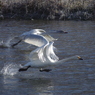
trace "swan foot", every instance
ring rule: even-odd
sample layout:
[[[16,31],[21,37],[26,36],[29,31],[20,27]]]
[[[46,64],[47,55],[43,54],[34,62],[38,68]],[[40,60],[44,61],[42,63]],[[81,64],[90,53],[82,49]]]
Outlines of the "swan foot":
[[[32,66],[29,66],[25,68],[21,68],[18,70],[19,72],[23,71],[27,71],[29,67],[30,68]]]

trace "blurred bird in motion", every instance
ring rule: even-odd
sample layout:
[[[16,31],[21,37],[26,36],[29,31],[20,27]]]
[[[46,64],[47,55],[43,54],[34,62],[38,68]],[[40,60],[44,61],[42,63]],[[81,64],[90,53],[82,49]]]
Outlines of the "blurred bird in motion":
[[[43,46],[41,45],[48,43],[46,41],[52,42],[50,41],[58,40],[54,38],[49,35],[44,34],[45,32],[46,34],[46,31],[42,29],[32,29],[31,31],[27,32],[24,33],[19,36],[13,38],[15,39],[19,39],[19,41],[10,46],[12,46],[13,47],[17,45],[21,42],[24,41],[26,43],[31,44],[29,45],[34,45],[38,47]],[[43,38],[46,40],[41,39]],[[43,33],[44,35],[42,35]]]
[[[63,63],[66,61],[73,59],[76,59],[83,60],[80,56],[76,55],[71,57],[60,60],[59,61],[59,57],[55,54],[54,49],[54,45],[53,47],[54,41],[54,40],[49,41],[47,38],[41,35],[33,34],[30,35],[30,34],[28,35],[27,33],[28,37],[27,35],[24,39],[26,39],[24,40],[29,42],[33,45],[38,46],[36,49],[31,52],[29,56],[30,62],[29,62],[23,66],[21,66],[20,70],[19,68],[19,73],[20,71],[24,71],[29,70],[27,69],[31,67],[32,68],[39,68],[39,71],[44,72],[42,71],[48,72],[52,70],[50,69],[42,69],[46,67],[52,66]],[[28,40],[32,39],[31,40],[31,41]]]

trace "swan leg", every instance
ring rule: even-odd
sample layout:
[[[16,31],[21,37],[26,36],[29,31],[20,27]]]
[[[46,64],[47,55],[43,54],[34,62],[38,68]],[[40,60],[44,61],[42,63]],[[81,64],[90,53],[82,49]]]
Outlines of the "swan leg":
[[[19,44],[22,40],[19,40],[19,41],[11,46],[12,47],[13,47]]]
[[[21,68],[18,70],[19,72],[23,71],[27,71],[29,67],[30,68],[32,66],[28,66],[25,68]]]
[[[38,71],[43,72],[48,72],[52,70],[53,69],[42,69],[42,68]]]

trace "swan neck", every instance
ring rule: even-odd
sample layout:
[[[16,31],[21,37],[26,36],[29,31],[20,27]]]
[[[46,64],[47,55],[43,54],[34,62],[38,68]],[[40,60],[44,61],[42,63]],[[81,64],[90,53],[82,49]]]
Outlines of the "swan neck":
[[[57,64],[69,61],[69,60],[78,59],[76,55],[71,57],[70,57],[60,60],[57,62],[56,61]]]

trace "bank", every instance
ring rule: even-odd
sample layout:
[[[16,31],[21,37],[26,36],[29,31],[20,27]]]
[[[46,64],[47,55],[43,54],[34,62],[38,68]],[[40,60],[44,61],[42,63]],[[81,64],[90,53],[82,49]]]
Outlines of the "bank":
[[[0,19],[23,19],[32,20],[37,19],[54,20],[95,20],[95,1],[93,0],[20,0],[16,0],[19,2],[15,2],[15,0],[14,1],[13,3],[11,0],[10,1],[10,2],[5,3],[4,0],[1,0],[0,5]]]

